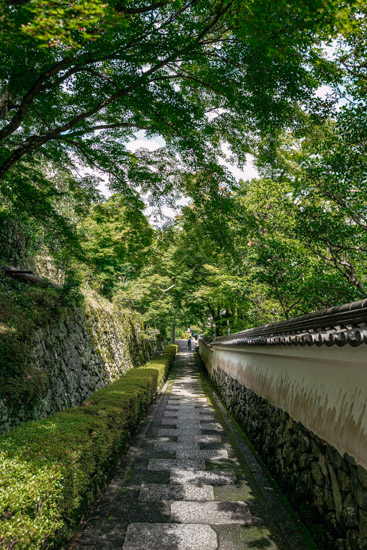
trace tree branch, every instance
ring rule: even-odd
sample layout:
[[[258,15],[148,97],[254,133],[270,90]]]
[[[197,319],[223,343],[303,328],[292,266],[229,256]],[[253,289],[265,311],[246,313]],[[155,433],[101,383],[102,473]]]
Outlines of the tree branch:
[[[96,130],[100,130],[118,128],[135,128],[143,130],[150,130],[151,128],[150,126],[146,126],[134,123],[111,123],[113,124],[98,125],[84,129],[82,130],[67,134],[68,137],[78,137],[78,136],[93,132]]]
[[[125,14],[140,14],[150,12],[161,7],[168,5],[170,3],[167,1],[162,1],[156,3],[149,6],[138,8],[131,8],[125,7],[121,4],[123,3],[118,3],[115,8],[116,12],[121,12]]]
[[[45,80],[55,75],[68,65],[72,60],[68,58],[64,58],[64,59],[45,72],[37,79],[23,98],[17,112],[7,126],[4,127],[0,132],[0,140],[5,138],[19,128],[27,112],[35,97],[40,90]]]
[[[213,28],[220,19],[229,9],[231,5],[230,1],[227,6],[223,9],[219,9],[216,15],[212,20],[203,30],[198,36],[195,41],[199,43],[202,38]]]
[[[80,122],[95,114],[110,104],[117,99],[134,91],[151,75],[167,64],[173,56],[169,56],[144,73],[138,81],[126,88],[120,90],[102,101],[93,108],[78,115],[66,123],[54,129],[49,131],[42,136],[32,135],[17,149],[8,157],[0,167],[0,179],[4,176],[11,167],[25,155],[36,150],[50,140],[57,138],[61,134],[76,126]]]

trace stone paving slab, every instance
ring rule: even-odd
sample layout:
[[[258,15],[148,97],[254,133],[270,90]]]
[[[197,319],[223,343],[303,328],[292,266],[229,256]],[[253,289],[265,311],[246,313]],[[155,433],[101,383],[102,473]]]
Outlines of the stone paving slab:
[[[206,403],[202,403],[198,404],[192,405],[189,406],[185,404],[170,405],[167,405],[166,410],[172,410],[173,412],[173,406],[175,411],[176,412],[191,413],[193,412],[201,414],[209,414],[215,412],[211,409],[210,409]]]
[[[167,404],[166,409],[166,411],[176,411],[184,409],[187,410],[196,410],[196,408],[192,405],[188,406],[180,405],[178,401],[177,404]]]
[[[177,384],[174,386],[172,395],[180,394],[180,395],[195,394],[205,397],[201,387],[199,385],[195,385],[195,386],[189,384],[189,382],[186,382],[185,385],[178,387]]]
[[[190,502],[178,501],[171,504],[171,520],[180,523],[188,523],[216,525],[222,525],[235,524],[248,525],[252,523],[252,516],[246,503],[240,501],[220,502]]]
[[[186,439],[180,442],[178,441],[161,441],[159,440],[154,443],[154,449],[158,451],[176,452],[186,450],[188,451],[193,450],[200,450],[199,443],[192,439]],[[188,457],[191,458],[193,457]]]
[[[175,436],[158,436],[158,435],[151,438],[144,443],[147,445],[153,445],[159,441],[162,442],[178,442],[178,438],[176,436],[176,439],[171,439]]]
[[[210,485],[214,486],[232,484],[236,481],[236,477],[233,471],[229,470],[215,470],[211,471],[201,470],[194,470],[179,468],[172,468],[170,474],[170,482],[174,484],[183,484]]]
[[[179,443],[189,441],[195,441],[200,444],[222,443],[222,437],[219,435],[215,435],[199,434],[201,435],[185,433],[187,434],[183,435],[178,435],[178,441]]]
[[[211,430],[215,430],[219,431],[223,430],[222,426],[218,422],[213,422],[212,418],[206,420],[202,418],[191,418],[175,417],[177,418],[171,417],[172,418],[163,417],[161,423],[163,427],[168,425],[172,426],[176,425],[180,427],[188,425],[195,427],[199,427],[202,429]],[[200,426],[197,424],[200,420]]]
[[[200,412],[172,411],[168,411],[164,413],[163,418],[169,418],[173,420],[186,421],[195,422],[195,423],[200,421],[207,422],[211,422],[215,421],[215,417],[213,413],[207,412]]]
[[[196,407],[204,407],[208,406],[208,402],[207,402],[206,398],[201,398],[196,397],[196,398],[191,397],[185,398],[181,397],[177,397],[177,399],[175,400],[170,400],[169,399],[168,404],[173,405],[177,405],[182,406],[188,404],[193,405]]]
[[[165,412],[163,416],[163,417],[172,416],[182,416],[184,415],[190,417],[194,417],[196,418],[204,414],[212,414],[212,412],[206,407],[205,406],[201,407],[189,407],[191,408],[181,406],[177,406],[175,410],[170,409]]]
[[[187,395],[182,392],[178,394],[173,392],[172,396],[177,398],[180,402],[185,403],[185,402],[190,403],[194,402],[203,403],[207,403],[207,400],[205,396],[201,394],[200,395],[196,394],[187,394]]]
[[[184,424],[186,423],[175,418],[162,418],[161,425],[163,426],[167,426],[167,425],[171,426],[175,426],[178,424]]]
[[[202,395],[204,397],[204,393],[202,387],[197,383],[193,384],[187,379],[185,383],[180,384],[179,380],[176,380],[176,382],[171,392],[171,396],[180,395],[185,395],[193,393],[197,393]]]
[[[195,394],[189,394],[187,395],[183,395],[177,396],[180,398],[180,402],[183,404],[188,403],[198,403],[207,404],[207,401],[205,397],[201,395]]]
[[[191,440],[185,440],[184,442],[162,441],[158,441],[154,444],[154,448],[158,450],[170,451],[193,450],[199,450],[199,446],[197,442]]]
[[[222,426],[218,423],[206,422],[204,422],[200,424],[200,428],[203,430],[218,431],[216,432],[224,431]]]
[[[195,408],[187,409],[181,409],[174,410],[166,410],[163,417],[176,417],[194,419],[199,419],[200,417],[204,417],[212,421],[215,417],[214,413],[206,409],[200,410]]]
[[[199,437],[201,434],[201,430],[200,426],[195,427],[195,428],[190,426],[186,428],[182,426],[179,427],[181,428],[164,428],[158,429],[158,437],[165,436],[175,436],[179,437],[180,436],[184,437],[191,434],[192,436]]]
[[[215,450],[209,449],[197,449],[199,450],[193,449],[194,450],[186,449],[177,449],[177,458],[196,459],[205,459],[209,460],[224,459],[228,459],[228,451],[225,449],[219,449]]]
[[[139,493],[139,500],[144,501],[177,501],[181,500],[190,501],[214,501],[214,495],[213,486],[205,485],[199,487],[194,485],[154,484],[143,484]]]
[[[176,468],[183,470],[201,470],[205,468],[205,463],[204,459],[150,459],[148,465],[147,469],[152,471],[169,470]]]
[[[216,550],[218,546],[216,532],[209,526],[198,525],[160,524],[136,524],[132,523],[128,527],[125,540],[123,550]]]

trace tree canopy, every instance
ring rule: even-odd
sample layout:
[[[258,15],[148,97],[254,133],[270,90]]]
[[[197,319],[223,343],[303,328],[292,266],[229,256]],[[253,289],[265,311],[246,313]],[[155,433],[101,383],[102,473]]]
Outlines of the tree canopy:
[[[142,316],[142,321],[163,331],[170,325],[195,323],[217,334],[295,315],[364,296],[367,282],[365,269],[366,239],[366,1],[331,0],[270,1],[224,0],[206,1],[82,0],[1,0],[0,75],[0,233],[6,241],[6,227],[33,243],[31,248],[52,255],[63,269],[79,272],[77,279]],[[146,202],[156,209],[166,203],[172,206],[184,194],[187,204],[173,222],[154,228],[144,212]],[[255,156],[259,178],[237,182],[223,163],[225,143],[232,163],[243,168],[249,152]],[[129,144],[139,130],[148,138],[161,137],[164,145],[153,152],[142,148],[132,153]],[[24,255],[12,255],[6,242],[1,260],[16,264]],[[97,188],[104,177],[113,196],[105,198]]]
[[[1,43],[0,80],[1,84],[0,115],[0,179],[4,193],[11,186],[20,195],[22,191],[15,174],[25,168],[25,164],[50,158],[69,166],[84,164],[108,174],[111,188],[124,193],[139,186],[152,193],[168,194],[179,181],[177,172],[219,168],[216,161],[222,153],[221,142],[228,141],[238,162],[243,162],[252,142],[260,135],[290,123],[301,106],[305,108],[312,103],[312,91],[318,87],[321,79],[315,75],[321,58],[315,45],[328,33],[333,36],[336,19],[343,7],[334,2],[271,3],[270,11],[261,0],[254,3],[228,1],[159,2],[154,4],[110,2],[106,4],[44,0],[40,3],[31,1],[3,2],[3,39]],[[148,137],[163,135],[166,147],[155,155],[131,154],[125,145],[138,129],[145,130]],[[221,169],[220,176],[224,181],[228,175]],[[157,177],[157,171],[163,171],[165,177]]]

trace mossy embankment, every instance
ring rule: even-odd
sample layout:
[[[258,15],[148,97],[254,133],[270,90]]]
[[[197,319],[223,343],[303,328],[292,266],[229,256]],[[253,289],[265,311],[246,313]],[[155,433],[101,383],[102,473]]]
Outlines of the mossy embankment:
[[[144,364],[156,353],[161,342],[156,334],[147,335],[140,323],[132,314],[91,291],[79,291],[76,296],[65,296],[64,291],[50,286],[35,286],[11,279],[0,273],[0,432],[6,431],[25,421],[41,418],[66,408],[79,405],[96,390],[116,380],[130,368]]]
[[[177,350],[177,345],[169,345],[159,357],[138,368],[131,369],[119,380],[98,391],[81,406],[65,410],[37,421],[27,422],[0,437],[0,547],[11,549],[31,549],[56,548],[71,538],[80,520],[93,503],[114,469],[132,434],[145,414],[155,394],[164,381]]]

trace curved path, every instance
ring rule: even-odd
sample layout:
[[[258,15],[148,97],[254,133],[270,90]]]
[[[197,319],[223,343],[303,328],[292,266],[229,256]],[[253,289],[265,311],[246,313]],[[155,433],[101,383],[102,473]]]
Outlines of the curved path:
[[[187,351],[186,341],[180,341],[178,354],[163,395],[153,407],[120,468],[87,524],[77,545],[78,550],[106,549],[139,550],[238,550],[246,549],[287,550],[304,550],[315,547],[306,543],[303,536],[277,496],[273,487],[229,417],[210,390],[206,380],[199,372],[199,364],[194,352]]]

